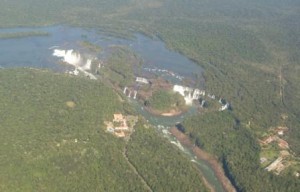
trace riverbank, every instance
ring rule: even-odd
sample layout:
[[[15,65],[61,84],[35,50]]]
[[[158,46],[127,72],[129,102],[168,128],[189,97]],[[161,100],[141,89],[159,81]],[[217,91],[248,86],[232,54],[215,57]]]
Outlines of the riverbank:
[[[167,112],[164,112],[157,110],[154,109],[149,107],[145,107],[145,110],[149,112],[151,114],[157,116],[172,117],[178,116],[184,113],[185,112],[187,111],[179,110],[174,110],[174,109]]]
[[[16,32],[4,33],[0,33],[0,39],[14,39],[30,37],[38,37],[47,36],[51,35],[47,32],[41,31],[30,31],[26,32]]]
[[[219,181],[220,181],[222,185],[224,190],[228,192],[236,192],[236,190],[233,186],[228,178],[226,177],[221,165],[218,162],[212,155],[206,152],[198,147],[194,146],[193,144],[188,137],[188,136],[179,131],[176,127],[170,129],[171,134],[176,137],[179,142],[184,146],[192,150],[194,154],[198,159],[206,161],[210,165]]]

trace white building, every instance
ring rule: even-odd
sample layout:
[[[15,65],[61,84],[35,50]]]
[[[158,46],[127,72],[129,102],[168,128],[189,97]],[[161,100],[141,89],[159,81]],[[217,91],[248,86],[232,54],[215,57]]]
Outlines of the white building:
[[[149,81],[145,78],[140,77],[136,77],[136,82],[144,83],[145,84],[149,84]]]

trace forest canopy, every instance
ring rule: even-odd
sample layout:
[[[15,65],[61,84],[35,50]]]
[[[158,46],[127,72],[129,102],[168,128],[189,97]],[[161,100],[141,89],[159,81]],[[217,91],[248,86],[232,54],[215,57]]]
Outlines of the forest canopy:
[[[226,98],[232,106],[232,114],[210,114],[189,119],[185,122],[188,131],[198,144],[217,156],[222,161],[240,191],[254,191],[265,185],[272,191],[286,188],[291,191],[298,186],[293,179],[279,181],[279,177],[259,171],[253,173],[252,169],[257,171],[259,152],[257,138],[267,133],[272,128],[286,125],[289,129],[285,136],[291,150],[299,157],[300,151],[300,41],[300,0],[191,0],[187,1],[179,0],[86,0],[62,0],[58,1],[48,0],[11,0],[1,2],[0,13],[0,27],[5,28],[53,25],[67,25],[85,28],[93,28],[110,34],[129,37],[134,32],[139,32],[152,37],[158,37],[165,42],[167,47],[184,55],[203,67],[206,91],[214,93],[218,96]],[[29,98],[31,81],[37,74],[33,72],[23,74],[16,72],[16,78],[9,78],[8,75],[15,72],[1,73],[1,86],[1,127],[4,140],[8,140],[7,134],[14,133],[20,136],[20,141],[28,142],[22,136],[30,133],[27,129],[45,124],[45,131],[50,134],[65,131],[72,140],[75,133],[87,138],[91,133],[80,132],[80,125],[89,127],[94,134],[103,118],[109,118],[114,110],[121,110],[115,95],[104,86],[98,86],[96,90],[101,91],[104,95],[92,91],[91,84],[66,86],[73,83],[69,79],[59,82],[68,89],[64,90],[56,83],[47,88],[47,81],[43,80],[35,85],[40,91]],[[20,184],[36,181],[36,176],[46,177],[39,171],[44,164],[34,164],[34,169],[25,168],[21,170],[15,170],[9,166],[10,161],[18,164],[26,146],[12,140],[2,141],[10,145],[12,150],[7,150],[3,146],[3,154],[16,153],[17,157],[9,160],[5,158],[2,174],[20,172],[32,171],[32,178],[18,178]],[[52,89],[61,94],[62,99],[45,111],[42,109],[53,102],[57,95],[44,96]],[[58,167],[67,163],[64,158],[72,159],[75,155],[68,153],[56,163]],[[120,166],[123,176],[127,176],[126,166],[112,161],[114,166]],[[94,101],[93,94],[111,103],[109,105]],[[67,108],[64,103],[70,100],[76,104],[74,109]],[[51,137],[45,144],[61,141],[62,138]],[[32,129],[32,136],[39,141],[43,138]],[[124,81],[132,82],[132,71],[127,69],[129,75]],[[110,157],[114,156],[121,157],[116,146]],[[92,123],[87,125],[82,121],[74,123],[85,118],[90,118]],[[79,92],[88,90],[87,99],[83,99]],[[44,156],[47,166],[51,161],[51,156]],[[43,110],[37,116],[33,115],[35,110]],[[67,128],[62,130],[60,123],[66,123]],[[24,127],[24,132],[20,132],[15,127]],[[72,164],[68,164],[66,172],[72,169]],[[118,81],[122,78],[112,72]],[[75,112],[82,108],[85,114]],[[88,164],[102,169],[93,162]],[[66,90],[76,93],[73,97]],[[98,115],[90,115],[90,109]],[[90,151],[91,155],[97,155],[96,151]],[[9,112],[4,111],[9,103]],[[36,142],[37,150],[42,146]],[[136,184],[138,190],[144,186]],[[103,182],[110,186],[108,179]],[[28,79],[23,82],[22,75]],[[25,116],[15,115],[22,112]],[[32,152],[35,158],[41,158]],[[10,186],[19,186],[15,182]],[[18,90],[25,90],[21,95]],[[138,163],[141,159],[133,158]],[[95,105],[92,109],[85,107]],[[204,117],[213,120],[208,122]],[[95,145],[101,146],[98,140]],[[113,60],[115,64],[121,60]],[[119,177],[112,173],[111,177]],[[53,77],[47,77],[56,82]],[[52,118],[46,119],[46,114]],[[132,177],[134,183],[137,177]],[[48,129],[51,125],[55,129]],[[153,178],[145,173],[146,177]],[[7,127],[12,127],[8,132]],[[95,173],[95,178],[100,177]],[[37,102],[32,98],[38,98]],[[276,188],[277,184],[283,184]]]

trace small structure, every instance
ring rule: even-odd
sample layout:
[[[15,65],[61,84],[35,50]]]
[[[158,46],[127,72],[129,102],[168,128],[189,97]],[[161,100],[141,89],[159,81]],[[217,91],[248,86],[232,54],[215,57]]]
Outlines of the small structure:
[[[264,169],[270,172],[271,171],[276,169],[281,163],[283,159],[284,158],[280,157],[278,158],[272,163],[267,167]]]
[[[136,77],[136,82],[147,84],[149,84],[149,81],[145,78],[140,77]]]
[[[260,163],[262,164],[267,161],[267,158],[263,157],[260,158]]]
[[[118,122],[123,121],[124,118],[122,114],[114,114],[114,117],[113,122]]]
[[[110,127],[107,127],[107,131],[111,133],[114,133],[114,128]]]
[[[279,136],[283,136],[288,130],[288,128],[286,127],[279,126],[281,127],[277,127],[275,130]]]
[[[274,142],[276,141],[278,145],[281,149],[289,149],[289,145],[288,142],[287,142],[284,140],[280,138],[276,135],[272,135],[261,141],[259,142],[263,145],[267,145],[273,142],[274,140]]]
[[[288,149],[289,147],[288,141],[287,143],[286,141],[282,139],[278,139],[278,146],[282,149]]]
[[[115,126],[114,130],[128,130],[129,128],[128,129],[127,123],[125,117],[121,114],[114,114],[114,117],[113,122],[118,124],[116,125],[118,126]]]
[[[113,115],[114,117],[114,118],[112,122],[107,121],[103,121],[106,126],[106,128],[107,132],[111,133],[118,137],[125,137],[129,135],[133,130],[133,128],[138,120],[138,117],[129,115],[127,116],[123,116],[122,114],[118,113]]]
[[[281,150],[280,152],[280,156],[283,157],[289,157],[291,154],[286,150]]]
[[[136,99],[137,97],[137,91],[135,90],[132,91],[130,88],[126,87],[124,87],[123,92],[125,95],[126,96],[130,98]]]
[[[281,136],[284,135],[284,132],[281,130],[276,133]]]
[[[124,131],[115,131],[114,134],[118,137],[125,137],[125,135]]]
[[[262,146],[263,145],[266,145],[272,142],[277,140],[279,138],[276,136],[270,136],[265,139],[261,141]]]
[[[214,95],[208,94],[208,97],[212,99],[216,99],[216,96]]]

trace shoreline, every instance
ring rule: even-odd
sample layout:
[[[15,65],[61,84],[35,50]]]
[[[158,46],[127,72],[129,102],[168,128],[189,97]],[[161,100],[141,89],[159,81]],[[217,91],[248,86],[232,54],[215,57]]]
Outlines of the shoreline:
[[[172,111],[172,110],[168,112],[161,112],[157,110],[147,107],[144,107],[144,109],[150,113],[150,114],[158,116],[169,117],[173,117],[178,116],[184,113],[184,111]]]
[[[170,129],[170,133],[177,138],[177,139],[182,145],[191,149],[196,157],[201,160],[203,160],[207,162],[210,165],[219,181],[220,181],[224,190],[228,192],[236,192],[236,190],[230,181],[226,176],[222,167],[217,160],[217,159],[210,154],[196,146],[194,146],[188,137],[188,136],[181,132],[175,127],[174,127]]]

